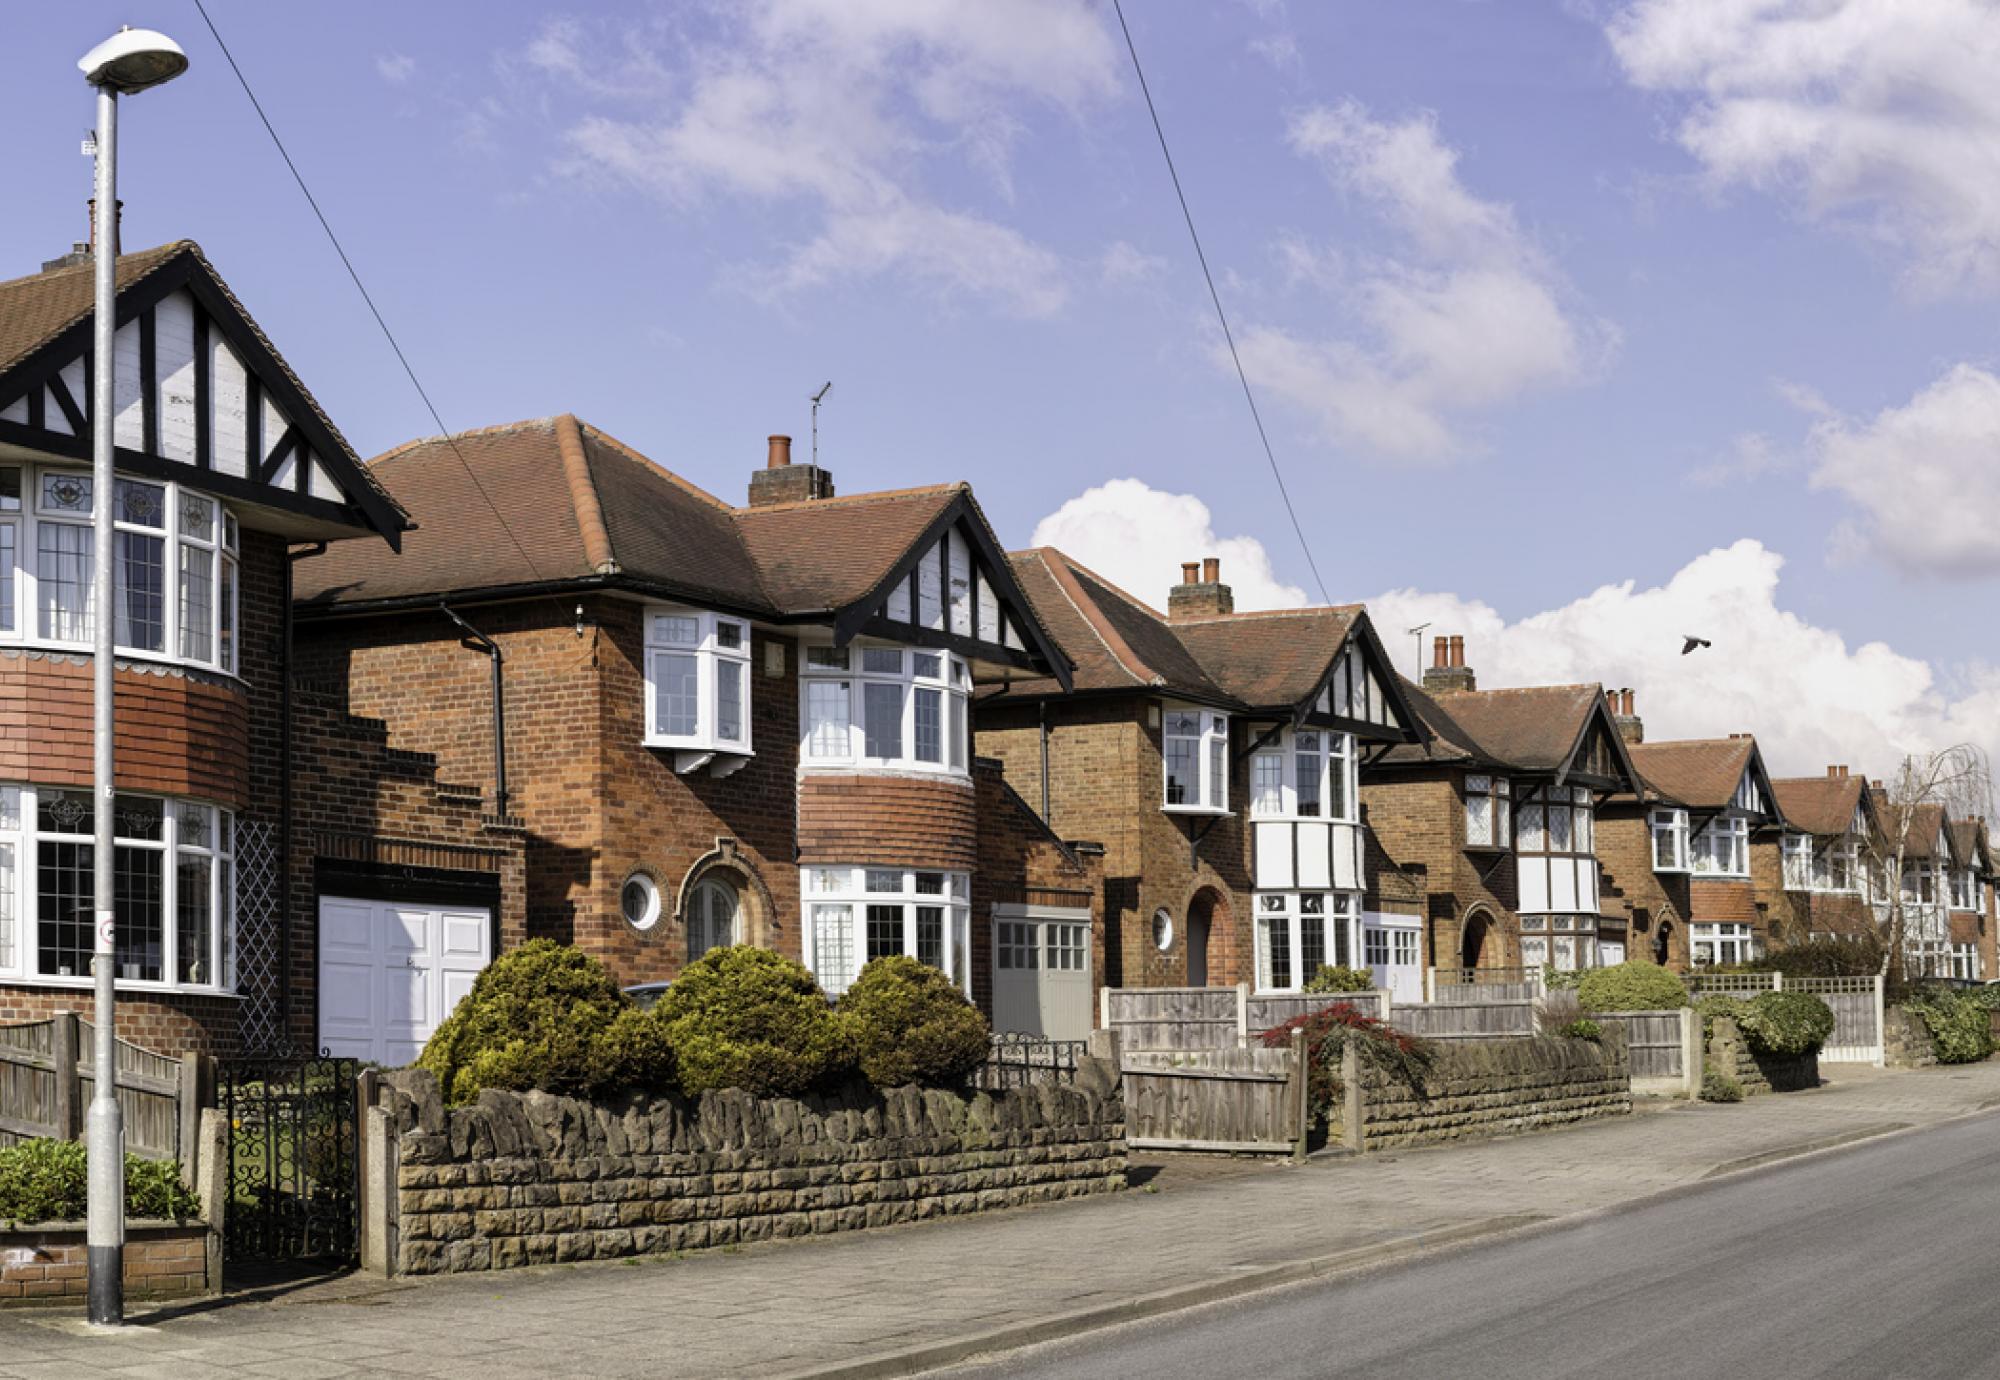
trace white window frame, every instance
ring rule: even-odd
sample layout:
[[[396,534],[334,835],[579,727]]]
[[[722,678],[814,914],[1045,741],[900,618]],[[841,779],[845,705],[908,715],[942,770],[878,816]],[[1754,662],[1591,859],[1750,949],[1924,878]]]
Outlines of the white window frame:
[[[1559,971],[1582,971],[1598,966],[1600,961],[1599,914],[1584,912],[1524,913],[1521,917],[1523,966],[1534,968],[1549,966]]]
[[[753,679],[751,672],[752,627],[746,619],[683,606],[649,603],[643,613],[644,746],[748,757],[752,755]],[[667,656],[692,656],[696,670],[696,721],[693,733],[672,734],[660,728],[658,659]],[[738,736],[726,736],[721,729],[721,699],[723,684],[733,675],[740,689]],[[692,623],[692,637],[670,636],[669,624]],[[733,634],[738,645],[724,645]]]
[[[1693,871],[1696,876],[1748,879],[1750,875],[1749,848],[1749,820],[1741,816],[1719,815],[1708,822],[1693,840]],[[1714,856],[1723,850],[1729,855],[1725,858]],[[1717,845],[1726,841],[1727,849],[1719,849]]]
[[[1193,706],[1166,703],[1161,716],[1162,810],[1173,813],[1213,815],[1229,812],[1228,784],[1229,766],[1229,715]],[[1195,800],[1178,802],[1172,801],[1172,741],[1195,743]],[[1185,720],[1193,719],[1196,732],[1175,731]]]
[[[838,649],[829,642],[809,642],[801,646],[799,761],[802,769],[878,769],[969,778],[971,743],[969,704],[971,685],[970,665],[964,658],[948,651],[858,640]],[[900,691],[898,715],[893,727],[896,750],[888,755],[869,751],[867,686],[894,685]],[[936,761],[918,757],[919,701],[922,696],[935,696],[939,709],[939,741]],[[822,709],[835,686],[845,691],[844,722],[815,719],[814,690],[819,689]]]
[[[1273,743],[1253,754],[1251,765],[1251,813],[1255,818],[1350,823],[1359,823],[1357,755],[1352,734],[1311,726],[1301,729],[1285,729]],[[1310,780],[1317,793],[1317,811],[1310,814],[1301,813],[1301,781]],[[1302,748],[1300,738],[1310,736],[1311,742]]]
[[[1813,836],[1800,833],[1785,833],[1781,843],[1782,871],[1782,889],[1794,891],[1827,890],[1822,886],[1815,886],[1815,851]]]
[[[139,792],[120,792],[120,800],[160,801],[162,820],[158,839],[138,839],[120,833],[115,846],[118,852],[142,851],[160,856],[160,910],[159,979],[126,975],[140,960],[119,963],[115,978],[117,990],[233,995],[235,988],[235,812],[210,802]],[[40,970],[40,844],[90,846],[93,840],[87,816],[80,816],[72,829],[39,829],[39,813],[44,794],[67,794],[89,800],[90,791],[0,783],[0,981],[39,987],[87,988],[92,984],[88,950],[69,974]],[[181,861],[206,862],[209,933],[201,955],[185,955],[179,881]],[[204,977],[186,982],[179,979],[183,956],[199,961]]]
[[[1715,967],[1751,961],[1761,955],[1762,947],[1751,924],[1741,922],[1693,922],[1688,925],[1691,961],[1694,967]]]
[[[1979,910],[1979,882],[1975,870],[1969,867],[1950,869],[1950,909],[1963,912]]]
[[[1588,788],[1548,785],[1526,791],[1518,807],[1519,813],[1538,821],[1532,831],[1525,823],[1514,839],[1514,850],[1524,857],[1594,858],[1594,796]],[[1559,831],[1554,823],[1560,817],[1563,821],[1562,829],[1567,831],[1569,846],[1561,849],[1554,846]]]
[[[831,997],[844,993],[868,962],[870,908],[900,907],[900,953],[920,960],[919,909],[941,908],[940,961],[936,964],[968,998],[971,994],[970,874],[941,869],[815,864],[801,867],[801,938],[804,962]],[[844,938],[845,956],[821,952],[825,939]]]
[[[1259,993],[1298,992],[1321,965],[1360,967],[1362,937],[1362,893],[1350,891],[1298,890],[1259,890],[1253,893],[1254,979]],[[1317,905],[1321,937],[1320,953],[1316,955],[1305,952],[1305,921],[1313,905]],[[1274,940],[1283,933],[1282,955],[1289,969],[1281,974],[1274,963],[1281,951]]]
[[[1658,872],[1683,873],[1692,872],[1690,825],[1688,810],[1676,808],[1657,808],[1651,811],[1649,822],[1652,846],[1653,871]],[[1663,856],[1661,844],[1669,844],[1671,856]]]
[[[222,499],[195,486],[149,477],[118,475],[118,482],[161,489],[163,509],[158,526],[126,521],[121,506],[114,501],[114,527],[119,536],[144,536],[161,542],[161,644],[158,649],[118,642],[115,653],[122,658],[188,666],[240,679],[239,524]],[[92,513],[50,509],[41,501],[45,479],[65,476],[84,481],[87,493],[93,476],[73,466],[0,462],[0,470],[19,475],[20,501],[0,500],[0,527],[12,537],[12,561],[6,585],[11,585],[11,601],[0,612],[0,644],[45,647],[84,652],[93,651],[94,581],[84,589],[80,638],[41,635],[39,550],[44,529],[92,533]],[[183,655],[183,641],[197,629],[184,628],[181,572],[189,551],[207,554],[210,566],[206,581],[209,608],[201,632],[207,638],[208,656]],[[183,529],[184,498],[198,498],[213,508],[213,523],[206,537]],[[114,620],[119,595],[123,593],[122,569],[115,569]],[[91,562],[99,558],[92,539]]]

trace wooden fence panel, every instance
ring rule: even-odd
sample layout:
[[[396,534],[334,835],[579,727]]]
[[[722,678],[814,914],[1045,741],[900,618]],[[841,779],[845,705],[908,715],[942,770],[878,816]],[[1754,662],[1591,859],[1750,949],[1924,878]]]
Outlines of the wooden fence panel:
[[[1233,988],[1104,989],[1104,1026],[1118,1033],[1122,1050],[1170,1050],[1235,1049],[1238,1045],[1238,990]]]
[[[1123,1056],[1123,1088],[1128,1142],[1133,1148],[1234,1151],[1289,1152],[1296,1148],[1304,1105],[1301,1062],[1291,1049],[1229,1049],[1135,1053]]]
[[[1460,1001],[1444,1003],[1397,1005],[1390,1012],[1389,1021],[1395,1028],[1409,1034],[1432,1040],[1473,1040],[1516,1038],[1534,1035],[1534,1004],[1529,1001]]]
[[[72,1140],[81,1136],[84,1114],[95,1087],[94,1040],[91,1023],[71,1014],[44,1021],[0,1028],[0,1145],[41,1136]],[[184,1070],[193,1066],[118,1040],[115,1089],[124,1120],[126,1146],[130,1152],[154,1159],[177,1158],[181,1147]]]
[[[1434,988],[1432,1004],[1480,1004],[1494,1002],[1533,1002],[1542,995],[1542,984],[1537,980],[1506,981],[1490,981],[1473,984],[1457,984],[1439,983]]]
[[[1618,1024],[1624,1029],[1629,1052],[1631,1077],[1635,1084],[1643,1080],[1681,1080],[1686,1078],[1683,1020],[1693,1017],[1684,1010],[1671,1010],[1592,1013],[1588,1018],[1603,1024]]]
[[[1281,994],[1251,997],[1247,1003],[1246,1022],[1250,1040],[1255,1043],[1264,1032],[1300,1016],[1312,1014],[1333,1005],[1348,1003],[1364,1014],[1381,1019],[1389,1005],[1387,992],[1363,991],[1351,993]]]

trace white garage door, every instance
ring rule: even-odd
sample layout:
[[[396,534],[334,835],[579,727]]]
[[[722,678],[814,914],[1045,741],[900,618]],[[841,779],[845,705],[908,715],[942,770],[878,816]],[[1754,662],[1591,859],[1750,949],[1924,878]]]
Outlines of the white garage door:
[[[1080,1040],[1088,1037],[1092,1022],[1091,917],[1090,910],[1003,905],[993,908],[993,1030],[1018,1033],[1049,1039]]]
[[[319,905],[319,1043],[334,1056],[363,1058],[396,1068],[412,1063],[433,1031],[452,1010],[490,960],[490,911],[476,907],[440,907],[423,903],[364,900],[322,896]]]

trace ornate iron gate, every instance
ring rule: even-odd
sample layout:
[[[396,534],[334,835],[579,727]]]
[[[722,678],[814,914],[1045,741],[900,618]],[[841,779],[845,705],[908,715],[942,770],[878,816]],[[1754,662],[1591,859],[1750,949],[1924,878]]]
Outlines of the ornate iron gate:
[[[321,1261],[331,1265],[358,1263],[359,1247],[356,1084],[359,1060],[323,1057],[317,1059],[228,1064],[219,1069],[218,1098],[230,1128],[228,1191],[224,1233],[225,1254],[231,1261]]]

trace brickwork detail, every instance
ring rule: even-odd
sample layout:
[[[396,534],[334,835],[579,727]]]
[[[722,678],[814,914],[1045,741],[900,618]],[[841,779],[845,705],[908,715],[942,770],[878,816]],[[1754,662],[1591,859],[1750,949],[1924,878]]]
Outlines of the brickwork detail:
[[[46,1305],[79,1305],[88,1294],[86,1231],[81,1223],[56,1223],[0,1231],[0,1308]],[[130,1299],[164,1299],[201,1296],[219,1289],[220,1281],[208,1278],[212,1260],[208,1228],[203,1224],[129,1222],[124,1249],[124,1293]]]
[[[865,774],[834,775],[815,773],[802,776],[798,784],[798,853],[800,864],[835,863],[970,870],[977,856],[975,794],[970,782],[949,779]]]
[[[449,1273],[721,1247],[761,1240],[826,1234],[1117,1190],[1124,1186],[1126,1151],[1116,1072],[1109,1063],[1091,1060],[1074,1086],[1046,1086],[1001,1093],[903,1089],[800,1100],[760,1099],[738,1092],[707,1092],[698,1101],[634,1098],[612,1106],[531,1093],[486,1092],[474,1106],[446,1110],[423,1071],[401,1071],[382,1092],[397,1128],[397,1271],[412,1274]]]

